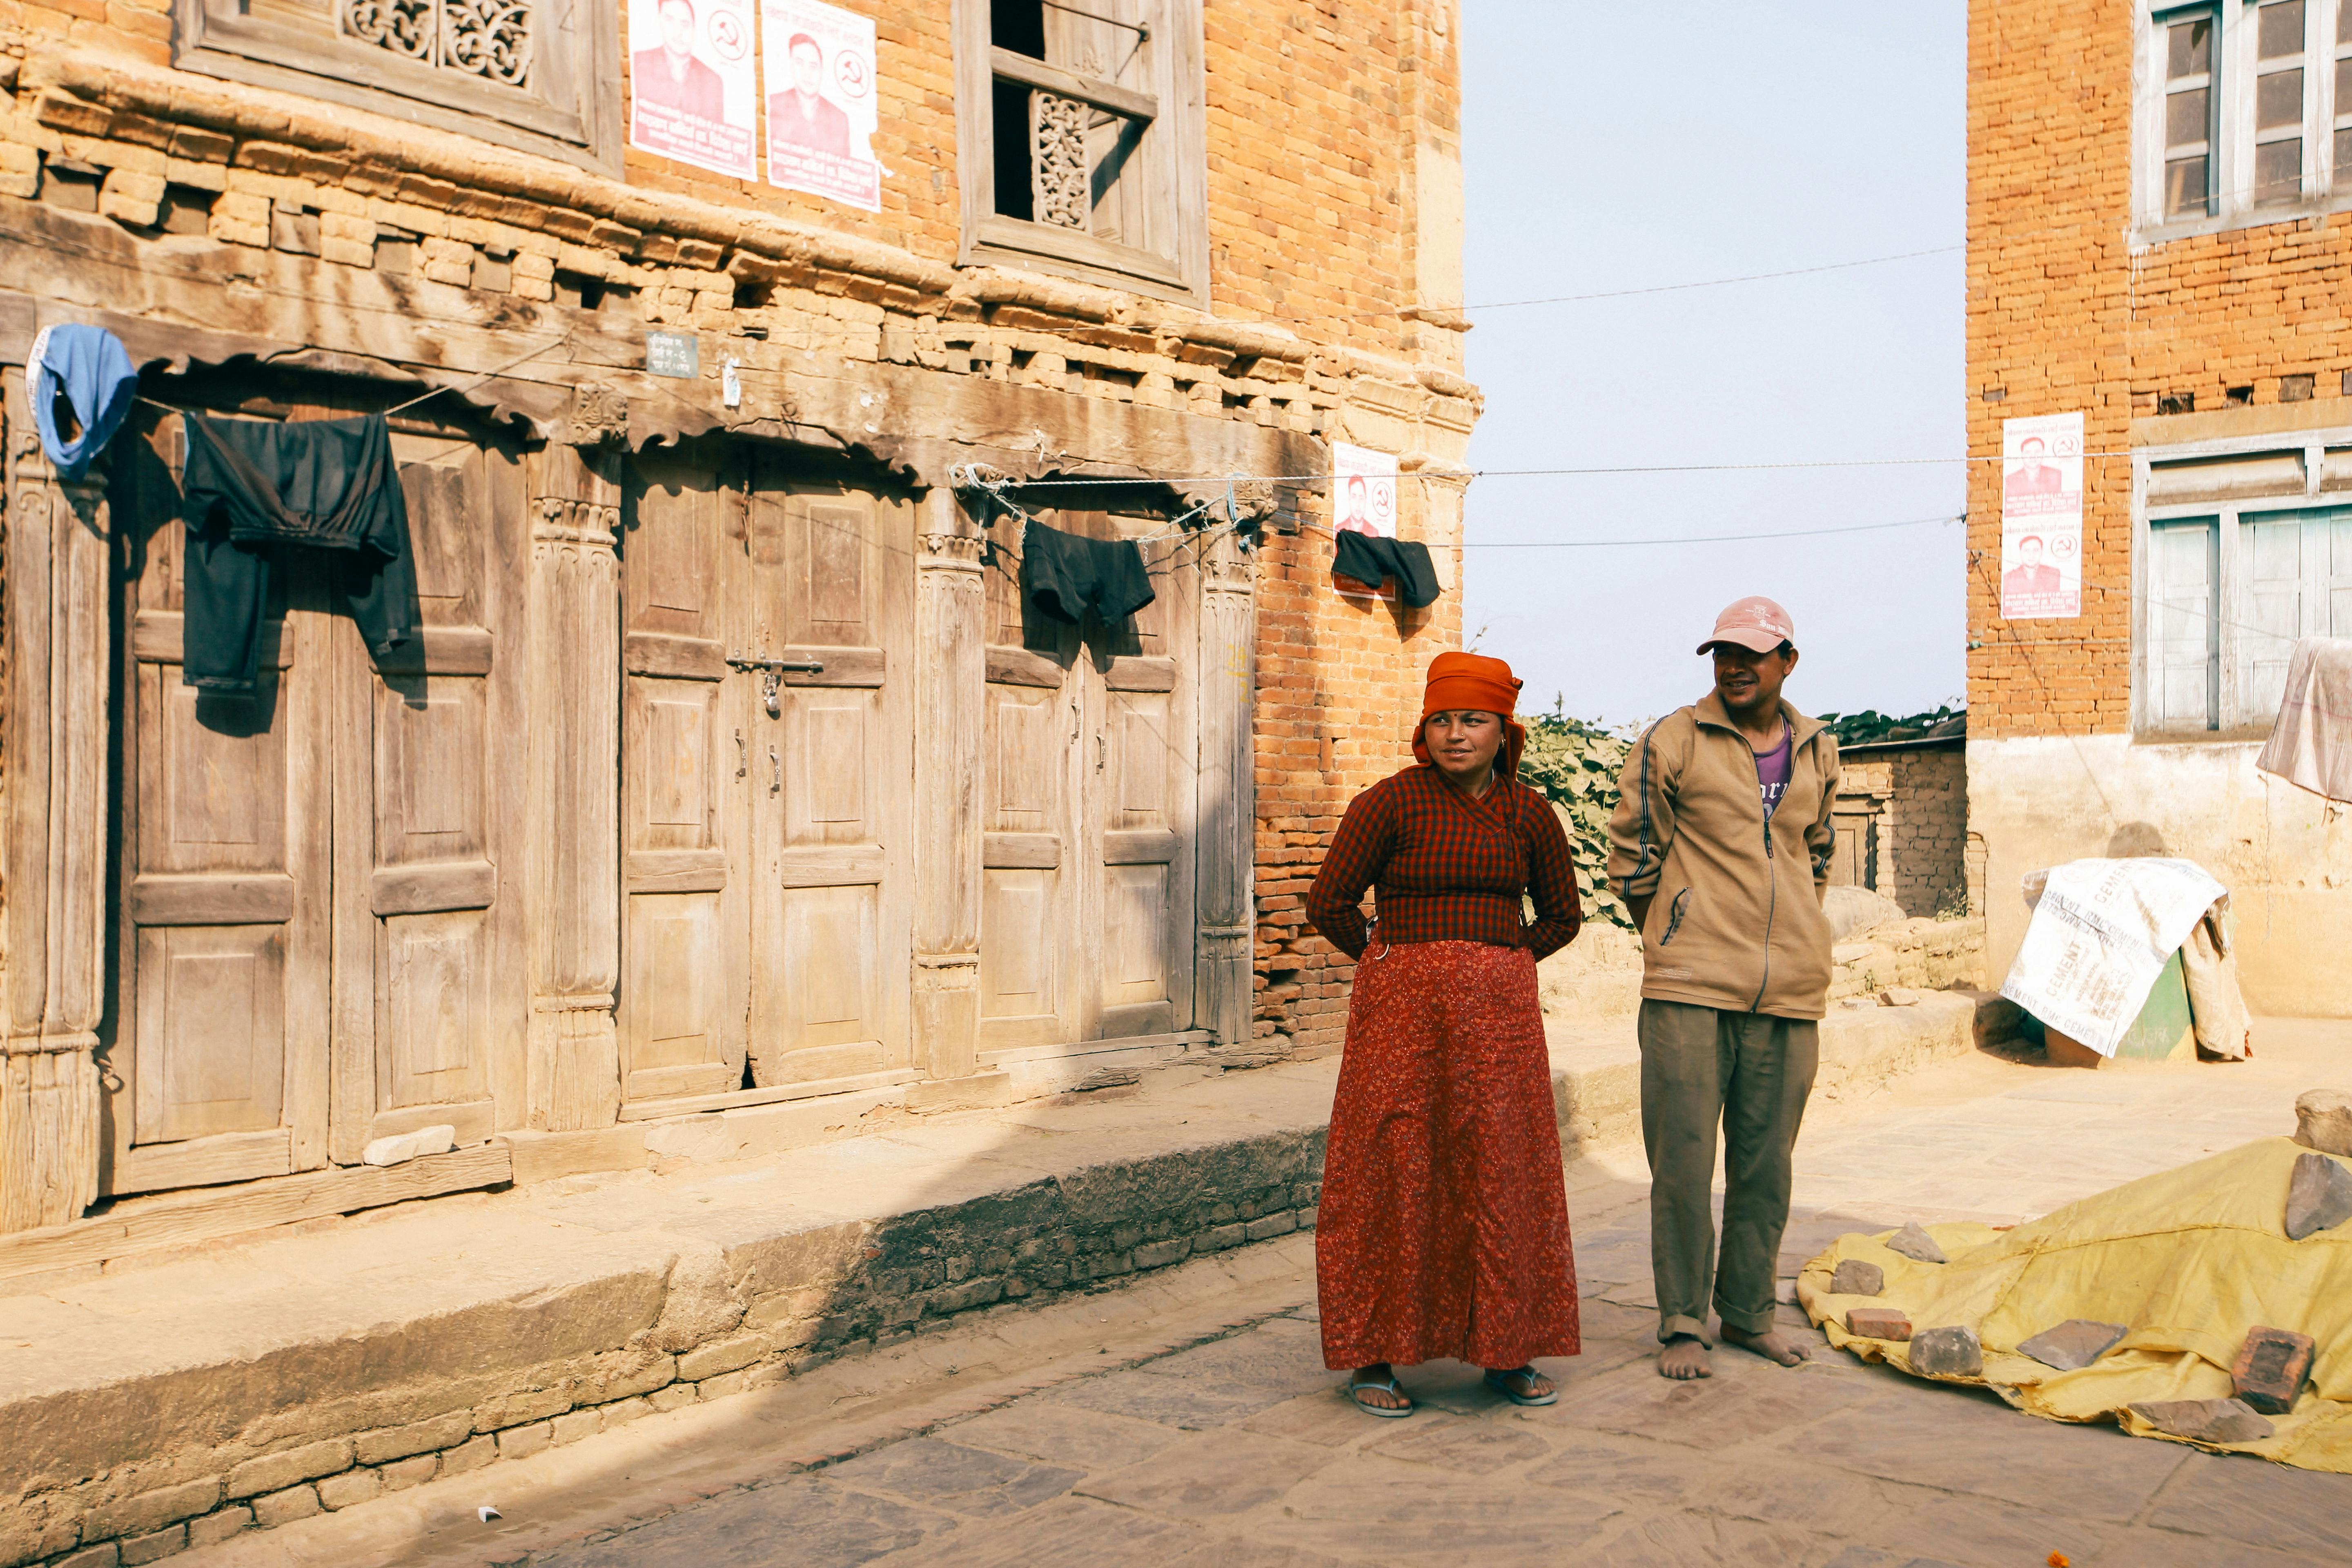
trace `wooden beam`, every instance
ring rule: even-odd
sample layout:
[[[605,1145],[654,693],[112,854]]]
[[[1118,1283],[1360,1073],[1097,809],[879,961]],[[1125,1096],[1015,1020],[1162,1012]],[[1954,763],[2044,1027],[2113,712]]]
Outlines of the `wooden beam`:
[[[1063,98],[1077,100],[1121,116],[1149,122],[1159,116],[1157,98],[1092,77],[1083,76],[999,47],[992,47],[992,70],[994,75]]]

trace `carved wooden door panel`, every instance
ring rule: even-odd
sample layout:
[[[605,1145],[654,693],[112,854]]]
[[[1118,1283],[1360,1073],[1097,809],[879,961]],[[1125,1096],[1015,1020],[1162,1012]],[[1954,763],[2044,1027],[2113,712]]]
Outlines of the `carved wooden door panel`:
[[[231,697],[184,686],[184,530],[177,514],[178,420],[143,420],[118,439],[115,516],[127,539],[116,733],[121,750],[117,842],[121,878],[116,967],[119,1000],[107,1052],[110,1142],[103,1190],[116,1194],[236,1181],[318,1167],[328,1160],[332,632],[323,573],[298,569],[278,574],[253,695]]]
[[[519,832],[524,765],[520,658],[500,641],[518,620],[527,509],[521,466],[514,453],[429,428],[394,431],[393,445],[406,503],[417,584],[420,638],[378,666],[349,617],[337,617],[335,1086],[333,1142],[337,1161],[352,1163],[370,1139],[446,1122],[465,1145],[521,1122],[526,980]]]
[[[657,1100],[736,1089],[744,1078],[751,864],[748,802],[756,762],[763,786],[771,763],[763,750],[755,759],[751,682],[727,661],[743,584],[745,523],[742,490],[709,458],[648,451],[635,461],[623,541],[623,967],[617,1005],[625,1101]]]
[[[745,580],[749,588],[730,652],[750,697],[753,861],[748,1039],[753,1084],[762,1088],[850,1079],[907,1068],[912,904],[912,507],[903,500],[797,478],[782,456],[762,453],[752,465]]]
[[[1017,589],[1019,547],[1012,523],[1000,521],[990,580],[982,941],[982,1049],[999,1052],[1183,1030],[1192,1026],[1197,731],[1195,692],[1197,579],[1190,551],[1157,539],[1143,546],[1156,592],[1154,603],[1118,626],[1060,626],[1024,608]],[[1070,510],[1051,515],[1051,525],[1090,537],[1131,538],[1160,531],[1159,521]]]
[[[1192,1026],[1197,734],[1195,695],[1198,588],[1193,549],[1179,539],[1143,543],[1156,597],[1124,624],[1103,630],[1081,665],[1091,754],[1082,753],[1081,854],[1087,868],[1085,922],[1096,961],[1085,1038],[1113,1038],[1176,1031]],[[1065,513],[1071,530],[1104,539],[1154,534],[1165,527],[1158,520]]]

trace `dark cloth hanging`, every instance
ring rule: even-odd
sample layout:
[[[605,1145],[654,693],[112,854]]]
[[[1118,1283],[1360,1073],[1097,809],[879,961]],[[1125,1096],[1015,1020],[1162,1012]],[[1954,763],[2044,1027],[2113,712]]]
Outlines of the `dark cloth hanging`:
[[[405,505],[383,416],[286,423],[217,419],[186,414],[187,452],[182,493],[186,531],[183,680],[185,685],[230,693],[253,692],[275,555],[286,547],[325,548],[341,555],[341,591],[372,653],[380,659],[415,638],[415,579]]]
[[[1428,546],[1419,542],[1398,540],[1368,534],[1353,530],[1339,530],[1336,534],[1335,574],[1377,588],[1384,578],[1395,578],[1401,601],[1410,607],[1423,607],[1435,601],[1440,592]]]
[[[1071,624],[1079,623],[1089,609],[1106,625],[1117,624],[1154,601],[1156,595],[1149,580],[1139,547],[1131,541],[1103,541],[1070,534],[1030,520],[1024,526],[1022,549],[1021,581],[1024,598],[1047,617]]]

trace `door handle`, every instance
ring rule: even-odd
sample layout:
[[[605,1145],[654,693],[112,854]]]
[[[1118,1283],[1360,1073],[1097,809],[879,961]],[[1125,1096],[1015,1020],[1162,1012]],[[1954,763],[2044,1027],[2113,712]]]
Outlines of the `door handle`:
[[[1107,763],[1107,738],[1098,733],[1097,737],[1097,767],[1098,773],[1105,771]]]
[[[734,732],[734,739],[739,750],[739,764],[735,776],[740,778],[748,775],[748,751],[743,731],[739,728]]]
[[[781,716],[781,679],[785,672],[815,674],[823,672],[826,666],[820,660],[779,658],[737,653],[727,656],[727,662],[736,668],[759,670],[761,674],[762,698],[766,710],[772,718]]]
[[[777,747],[772,746],[767,750],[772,771],[771,794],[781,792],[781,762]]]

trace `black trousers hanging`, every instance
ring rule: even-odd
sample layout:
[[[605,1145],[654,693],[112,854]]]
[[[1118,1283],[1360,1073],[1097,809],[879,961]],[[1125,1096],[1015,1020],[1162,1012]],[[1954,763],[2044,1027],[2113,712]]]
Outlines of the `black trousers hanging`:
[[[335,563],[340,591],[373,656],[380,659],[415,638],[416,588],[405,507],[383,417],[287,423],[212,419],[189,414],[182,512],[186,525],[183,682],[192,687],[238,695],[254,691],[271,583],[283,551],[304,548],[326,551]]]
[[[1433,563],[1427,546],[1420,542],[1391,539],[1342,529],[1335,534],[1335,573],[1376,589],[1384,578],[1395,578],[1401,601],[1412,608],[1425,607],[1440,595]]]

